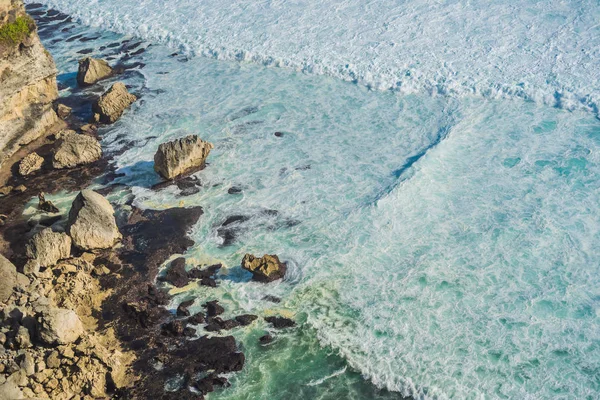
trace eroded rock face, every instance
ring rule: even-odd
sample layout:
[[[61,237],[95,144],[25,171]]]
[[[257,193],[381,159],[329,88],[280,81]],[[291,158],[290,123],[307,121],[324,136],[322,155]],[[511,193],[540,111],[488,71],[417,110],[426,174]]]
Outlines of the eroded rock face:
[[[84,332],[83,324],[77,314],[71,310],[59,308],[47,308],[42,311],[38,317],[39,329],[39,338],[45,343],[52,345],[68,344],[77,340]]]
[[[172,141],[161,144],[154,158],[154,170],[167,180],[173,179],[185,173],[188,173],[203,167],[207,157],[214,146],[210,143],[202,140],[196,135],[192,135]]]
[[[19,174],[22,176],[27,176],[41,169],[44,161],[44,159],[35,152],[30,154],[23,158],[19,164]]]
[[[85,135],[69,132],[59,140],[53,159],[53,167],[57,169],[69,168],[73,168],[79,165],[88,164],[96,161],[100,159],[102,155],[101,145],[95,138]]]
[[[121,239],[121,235],[116,224],[113,207],[103,196],[91,190],[82,190],[75,199],[70,210],[68,221],[67,230],[75,245],[80,248],[86,250],[103,249],[112,247]]]
[[[72,242],[70,237],[64,233],[54,232],[51,228],[47,228],[34,235],[27,246],[26,254],[29,259],[35,260],[40,264],[38,265],[47,267],[55,265],[59,260],[68,258],[70,255]]]
[[[6,42],[0,43],[0,164],[22,146],[44,135],[49,127],[59,122],[52,103],[58,96],[56,77],[57,71],[52,57],[43,47],[36,32],[35,23],[26,14],[22,1],[12,1],[2,0],[0,4],[0,27],[4,27],[16,18],[21,18],[27,20],[31,30],[16,42]]]
[[[253,274],[253,280],[264,282],[270,282],[284,277],[286,271],[286,267],[284,263],[282,263],[276,255],[264,255],[261,259],[250,254],[246,254],[242,261],[242,267]]]
[[[77,77],[78,86],[88,86],[93,84],[112,75],[113,70],[107,62],[103,60],[87,57],[79,61],[79,67]]]
[[[92,110],[95,115],[95,120],[102,123],[109,124],[113,123],[119,119],[127,108],[138,99],[133,95],[128,92],[126,87],[122,82],[116,83],[95,102],[92,107]]]
[[[15,266],[7,259],[0,253],[0,275],[3,279],[0,279],[0,303],[3,303],[7,301],[12,293],[13,290],[17,283],[17,270]]]

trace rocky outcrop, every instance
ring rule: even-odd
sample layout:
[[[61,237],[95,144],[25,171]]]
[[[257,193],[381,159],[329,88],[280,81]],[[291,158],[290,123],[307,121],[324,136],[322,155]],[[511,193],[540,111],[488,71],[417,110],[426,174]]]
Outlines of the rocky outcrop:
[[[17,270],[15,266],[7,259],[0,253],[0,276],[2,277],[0,280],[0,303],[4,303],[8,300],[12,293],[14,288],[17,283]]]
[[[95,102],[92,107],[92,110],[94,114],[94,121],[109,124],[116,122],[130,105],[138,99],[133,95],[128,92],[126,87],[122,82],[116,83]]]
[[[56,112],[59,118],[63,119],[63,120],[68,118],[71,114],[72,112],[72,108],[67,106],[63,104],[58,104],[56,110]]]
[[[43,310],[38,318],[39,338],[45,343],[51,345],[62,345],[71,343],[77,340],[84,332],[83,324],[78,316],[73,310],[58,308],[48,308]]]
[[[27,176],[41,169],[44,161],[44,159],[36,153],[34,152],[28,155],[20,161],[19,166],[19,174],[22,176]]]
[[[104,60],[88,57],[79,61],[79,65],[77,79],[79,86],[87,86],[95,83],[112,75],[113,71],[109,64]]]
[[[113,247],[122,237],[117,227],[114,215],[114,210],[110,203],[101,195],[91,190],[82,190],[75,199],[70,210],[67,227],[67,231],[77,247],[87,250],[102,249]]]
[[[46,228],[33,236],[27,246],[26,253],[28,258],[37,262],[41,266],[47,267],[55,265],[59,260],[69,258],[71,251],[71,238],[67,235],[65,233],[55,232],[50,228]]]
[[[62,136],[57,145],[53,159],[53,167],[58,169],[69,168],[73,168],[79,165],[88,164],[96,161],[100,159],[102,155],[101,145],[96,139],[90,136],[76,133],[71,131]]]
[[[0,35],[0,165],[20,147],[44,135],[47,129],[59,121],[51,103],[58,97],[56,78],[57,71],[52,57],[43,47],[36,32],[35,22],[26,14],[21,0],[0,0],[0,32],[11,32],[6,35]]]
[[[284,263],[282,263],[276,255],[264,255],[261,259],[250,254],[246,254],[242,261],[242,268],[249,271],[253,274],[253,280],[261,282],[270,282],[284,277],[286,271],[286,267]]]
[[[183,174],[192,172],[195,170],[201,169],[204,165],[207,157],[214,146],[210,143],[202,140],[195,134],[169,142],[160,145],[157,152],[154,157],[154,170],[166,179],[171,180]]]

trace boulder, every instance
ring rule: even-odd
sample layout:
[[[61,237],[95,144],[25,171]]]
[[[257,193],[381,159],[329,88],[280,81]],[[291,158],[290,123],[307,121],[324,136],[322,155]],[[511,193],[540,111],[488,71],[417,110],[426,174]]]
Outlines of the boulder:
[[[44,159],[35,152],[30,154],[23,158],[19,164],[19,174],[22,176],[27,176],[41,169],[42,165],[43,165]]]
[[[273,325],[275,328],[280,329],[286,328],[293,327],[297,324],[292,320],[288,318],[277,316],[269,316],[271,317],[266,317],[265,320],[266,321]]]
[[[102,155],[101,145],[95,138],[85,135],[69,132],[58,141],[53,160],[53,167],[57,169],[70,168],[94,162],[100,159]]]
[[[52,202],[45,199],[45,194],[41,191],[38,195],[38,209],[45,212],[50,213],[59,213],[60,211]]]
[[[165,274],[160,280],[165,281],[171,284],[176,287],[180,288],[185,286],[189,283],[190,279],[187,272],[185,267],[186,261],[184,257],[180,257],[172,261]]]
[[[60,118],[64,120],[68,118],[71,114],[73,109],[63,104],[58,104],[56,110],[56,112],[59,117]]]
[[[40,266],[49,267],[55,265],[59,260],[69,258],[71,251],[71,238],[65,233],[54,232],[51,228],[46,228],[34,235],[29,242],[26,249],[26,254],[29,259],[37,261]]]
[[[213,300],[203,304],[203,307],[207,309],[207,316],[210,317],[214,317],[223,314],[225,310],[222,306],[218,304],[218,300]]]
[[[51,345],[59,345],[68,344],[74,342],[83,334],[84,330],[83,325],[77,314],[71,310],[59,308],[49,308],[43,310],[38,317],[39,337],[45,343]]]
[[[91,190],[83,190],[77,196],[73,202],[69,215],[67,225],[67,232],[71,237],[75,245],[80,248],[85,250],[104,249],[113,247],[122,237],[117,226],[114,215],[114,210],[110,203],[101,195]]]
[[[119,119],[127,108],[138,99],[133,95],[128,92],[126,87],[122,82],[116,83],[93,104],[92,109],[95,121],[107,124],[113,123]]]
[[[207,157],[214,146],[210,143],[202,140],[195,134],[169,142],[160,145],[157,152],[154,157],[154,167],[155,171],[167,180],[171,180],[182,174],[192,172],[203,167]]]
[[[0,275],[3,279],[0,279],[0,302],[6,302],[12,294],[13,290],[17,283],[17,269],[10,261],[0,254]]]
[[[261,282],[270,282],[284,277],[286,271],[286,267],[284,263],[282,263],[276,255],[264,255],[261,259],[250,254],[246,254],[242,261],[242,268],[247,270],[253,274],[253,280]]]
[[[93,84],[112,75],[113,70],[107,62],[103,60],[87,57],[80,60],[77,77],[78,86],[88,86]]]

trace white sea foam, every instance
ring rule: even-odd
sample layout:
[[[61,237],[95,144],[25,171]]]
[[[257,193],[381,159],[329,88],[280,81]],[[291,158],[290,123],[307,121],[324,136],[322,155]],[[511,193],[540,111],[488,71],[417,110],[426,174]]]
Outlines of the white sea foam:
[[[309,73],[324,74],[383,90],[391,89],[406,93],[428,93],[455,96],[476,95],[488,98],[508,98],[517,97],[567,109],[587,109],[597,114],[600,97],[600,5],[595,1],[530,0],[515,2],[501,0],[449,1],[445,2],[381,0],[374,2],[355,0],[308,1],[304,0],[226,0],[218,1],[172,0],[167,2],[160,0],[42,0],[42,2],[78,17],[85,23],[170,44],[192,53],[222,59],[257,62],[263,65],[288,67]]]
[[[283,69],[195,58],[185,63],[168,57],[172,50],[152,45],[144,55],[144,86],[130,81],[142,100],[115,125],[100,132],[106,152],[121,149],[123,137],[136,143],[115,159],[119,180],[134,186],[135,205],[154,208],[201,205],[205,213],[191,233],[197,244],[186,257],[220,260],[226,265],[218,292],[197,290],[196,295],[222,298],[229,315],[242,310],[260,314],[293,310],[303,328],[278,336],[283,342],[294,335],[301,336],[307,326],[315,329],[321,343],[332,347],[375,384],[421,398],[474,398],[563,399],[596,398],[600,390],[597,378],[600,367],[600,202],[600,122],[588,113],[568,112],[521,101],[414,95],[400,96],[389,91],[377,92],[326,77],[300,74]],[[350,370],[314,386],[306,385],[343,368],[316,353],[314,340],[300,348],[291,340],[273,352],[252,348],[265,327],[261,325],[234,333],[244,339],[249,368],[236,375],[233,388],[211,395],[219,399],[260,398],[371,399],[370,393],[349,391],[346,382],[354,381]],[[158,178],[152,169],[151,159],[159,143],[190,132],[198,133],[215,144],[208,167],[197,175],[203,184],[197,195],[179,197],[179,189],[150,190]],[[248,275],[237,266],[245,253],[275,253],[293,262],[292,279],[268,285],[245,282]],[[58,41],[52,44],[63,77],[73,73],[82,44]],[[218,230],[231,214],[251,217],[238,226],[236,242],[224,248]],[[280,296],[284,301],[277,306],[262,300],[265,294]],[[242,194],[227,193],[231,186],[241,187]],[[113,3],[109,0],[94,4],[101,9]]]

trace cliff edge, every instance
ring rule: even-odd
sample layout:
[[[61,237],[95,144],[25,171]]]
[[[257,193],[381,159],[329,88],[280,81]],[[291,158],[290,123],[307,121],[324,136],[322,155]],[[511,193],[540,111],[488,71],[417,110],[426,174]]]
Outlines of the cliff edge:
[[[27,144],[43,135],[47,129],[59,121],[51,103],[59,96],[56,81],[57,70],[52,57],[41,44],[35,23],[26,13],[22,0],[0,0],[0,165],[23,145]]]

